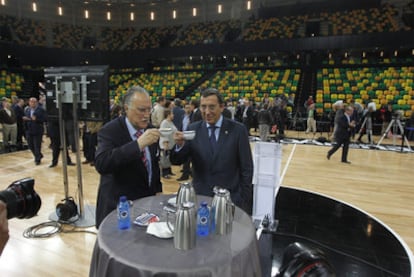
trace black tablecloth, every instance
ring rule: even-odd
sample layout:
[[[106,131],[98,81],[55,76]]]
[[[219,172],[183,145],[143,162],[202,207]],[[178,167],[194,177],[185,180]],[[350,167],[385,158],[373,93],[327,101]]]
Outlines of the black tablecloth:
[[[197,237],[196,247],[187,251],[175,249],[173,245],[173,239],[161,239],[146,233],[146,228],[134,225],[128,230],[119,230],[117,226],[117,216],[115,211],[108,215],[100,226],[92,258],[90,272],[90,277],[119,276],[215,276],[219,277],[228,276],[261,276],[261,271],[254,226],[250,217],[240,209],[236,207],[232,234],[220,236],[216,234],[201,238]],[[163,206],[172,195],[160,195],[146,198],[135,201],[132,210],[134,218],[145,211],[155,212],[165,222],[166,216]],[[198,196],[198,201],[205,200],[211,203],[211,198]]]

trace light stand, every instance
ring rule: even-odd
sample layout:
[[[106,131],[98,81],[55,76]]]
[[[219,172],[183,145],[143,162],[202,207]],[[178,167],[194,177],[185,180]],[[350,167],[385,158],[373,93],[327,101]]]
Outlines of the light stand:
[[[70,82],[60,82],[61,76],[55,76],[56,101],[59,117],[59,129],[61,138],[62,160],[62,165],[64,184],[65,199],[69,199],[68,186],[67,161],[67,147],[65,134],[66,132],[65,123],[62,110],[62,103],[72,103],[73,111],[74,136],[76,147],[76,162],[77,170],[78,192],[78,198],[79,202],[78,209],[78,214],[66,221],[78,227],[90,227],[95,225],[95,206],[84,206],[83,190],[79,141],[79,132],[77,112],[78,102],[78,98],[81,99],[82,107],[86,107],[88,102],[87,97],[87,81],[86,76],[82,75],[79,83],[75,79]],[[50,220],[59,221],[59,217],[55,210],[49,217]],[[82,90],[81,96],[78,92],[80,84]]]
[[[384,133],[376,146],[378,148],[379,148],[381,143],[392,127],[393,129],[392,133],[393,139],[393,144],[395,147],[395,137],[397,132],[397,128],[399,129],[402,136],[402,138],[401,151],[402,153],[404,141],[406,143],[409,150],[410,151],[412,150],[409,143],[404,131],[404,129],[398,116],[394,116],[391,121],[387,127]]]

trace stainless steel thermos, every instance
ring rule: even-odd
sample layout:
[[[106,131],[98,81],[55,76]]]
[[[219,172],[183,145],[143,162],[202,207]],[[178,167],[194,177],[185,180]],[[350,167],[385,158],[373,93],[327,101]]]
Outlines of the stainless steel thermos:
[[[230,196],[230,192],[226,189],[218,187],[214,187],[214,196],[212,202],[212,217],[214,221],[214,225],[215,233],[220,235],[229,234],[232,232],[232,227],[234,214],[235,206],[232,202]]]

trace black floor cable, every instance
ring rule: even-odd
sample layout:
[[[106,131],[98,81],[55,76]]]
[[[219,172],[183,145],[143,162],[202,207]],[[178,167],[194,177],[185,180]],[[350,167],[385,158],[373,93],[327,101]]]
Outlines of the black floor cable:
[[[23,237],[28,238],[47,238],[55,235],[59,233],[87,233],[96,235],[97,233],[92,231],[86,230],[80,230],[75,228],[77,227],[72,224],[65,222],[52,221],[48,221],[48,222],[41,223],[28,228],[23,232]],[[65,230],[65,226],[70,226],[74,227],[68,230],[66,228]],[[47,228],[47,231],[42,230]]]

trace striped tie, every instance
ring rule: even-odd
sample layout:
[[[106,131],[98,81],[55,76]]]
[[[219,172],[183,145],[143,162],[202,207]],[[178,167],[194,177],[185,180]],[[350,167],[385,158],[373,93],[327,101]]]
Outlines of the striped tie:
[[[210,129],[210,135],[209,139],[211,147],[213,151],[213,153],[214,153],[217,147],[217,142],[215,133],[215,129],[218,128],[214,125],[210,125],[208,128]]]
[[[146,152],[144,147],[141,151],[141,159],[147,170],[148,172],[148,161],[146,157]],[[138,138],[144,133],[140,130],[136,132],[135,136]]]

